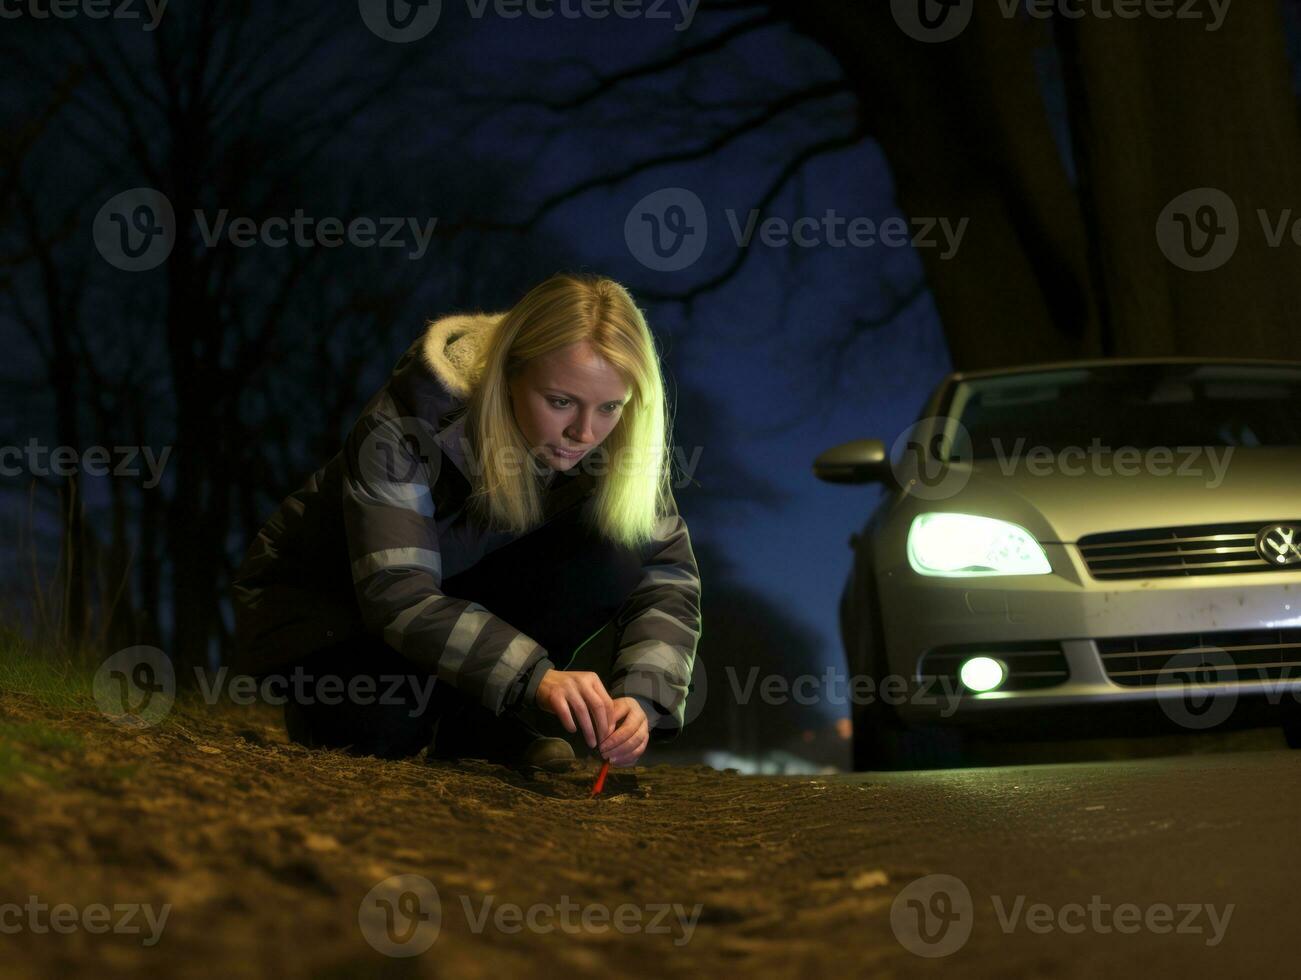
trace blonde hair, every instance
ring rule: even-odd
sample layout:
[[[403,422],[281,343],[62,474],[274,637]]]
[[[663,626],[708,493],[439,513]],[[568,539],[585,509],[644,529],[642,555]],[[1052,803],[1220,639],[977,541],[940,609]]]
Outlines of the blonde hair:
[[[642,313],[624,287],[607,277],[560,273],[535,286],[504,315],[481,351],[481,361],[476,367],[477,382],[466,403],[466,434],[477,457],[470,500],[472,509],[493,528],[523,533],[543,520],[542,484],[538,474],[546,471],[532,456],[515,420],[509,397],[510,382],[532,359],[575,343],[587,342],[620,374],[632,391],[613,430],[578,465],[596,476],[591,523],[606,539],[634,549],[650,540],[671,496],[670,416],[656,343]]]

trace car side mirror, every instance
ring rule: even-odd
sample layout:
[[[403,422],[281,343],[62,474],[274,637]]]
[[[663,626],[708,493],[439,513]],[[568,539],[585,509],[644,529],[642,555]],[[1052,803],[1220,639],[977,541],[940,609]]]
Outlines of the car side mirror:
[[[894,487],[897,483],[884,442],[877,439],[865,439],[847,442],[822,452],[813,462],[814,476],[825,482],[839,484],[858,484],[878,482]]]

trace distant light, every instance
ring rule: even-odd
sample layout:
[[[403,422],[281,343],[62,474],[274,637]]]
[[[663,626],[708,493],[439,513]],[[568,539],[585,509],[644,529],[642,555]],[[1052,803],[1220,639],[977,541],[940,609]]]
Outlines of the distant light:
[[[976,656],[963,661],[959,673],[959,678],[965,688],[976,693],[991,691],[1001,686],[1006,677],[1005,666],[998,660],[985,656]]]

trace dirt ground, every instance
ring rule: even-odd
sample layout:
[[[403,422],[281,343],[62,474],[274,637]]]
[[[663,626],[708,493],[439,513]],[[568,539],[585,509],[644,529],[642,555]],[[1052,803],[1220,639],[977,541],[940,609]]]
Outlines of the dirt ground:
[[[234,717],[195,711],[137,733],[93,711],[71,711],[13,692],[0,694],[0,733],[8,732],[9,765],[0,784],[0,904],[69,903],[77,912],[101,904],[118,931],[50,925],[50,910],[0,912],[4,951],[0,975],[124,975],[503,976],[671,975],[728,970],[771,976],[833,975],[845,969],[889,973],[917,962],[888,937],[892,882],[918,869],[882,867],[856,856],[855,834],[870,833],[873,786],[811,777],[762,777],[661,764],[613,771],[601,798],[589,798],[596,761],[582,760],[571,772],[529,777],[482,762],[384,761],[288,744],[275,712],[264,706]],[[128,921],[126,904],[145,905]]]

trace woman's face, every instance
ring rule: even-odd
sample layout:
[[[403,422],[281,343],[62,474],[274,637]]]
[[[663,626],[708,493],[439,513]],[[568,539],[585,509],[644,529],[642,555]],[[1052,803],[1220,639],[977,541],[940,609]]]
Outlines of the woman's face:
[[[618,372],[585,340],[530,360],[508,383],[515,419],[533,454],[557,472],[570,469],[585,455],[600,444],[618,423],[624,403],[630,395],[630,389]],[[561,450],[573,450],[579,454],[573,458],[562,455]]]

